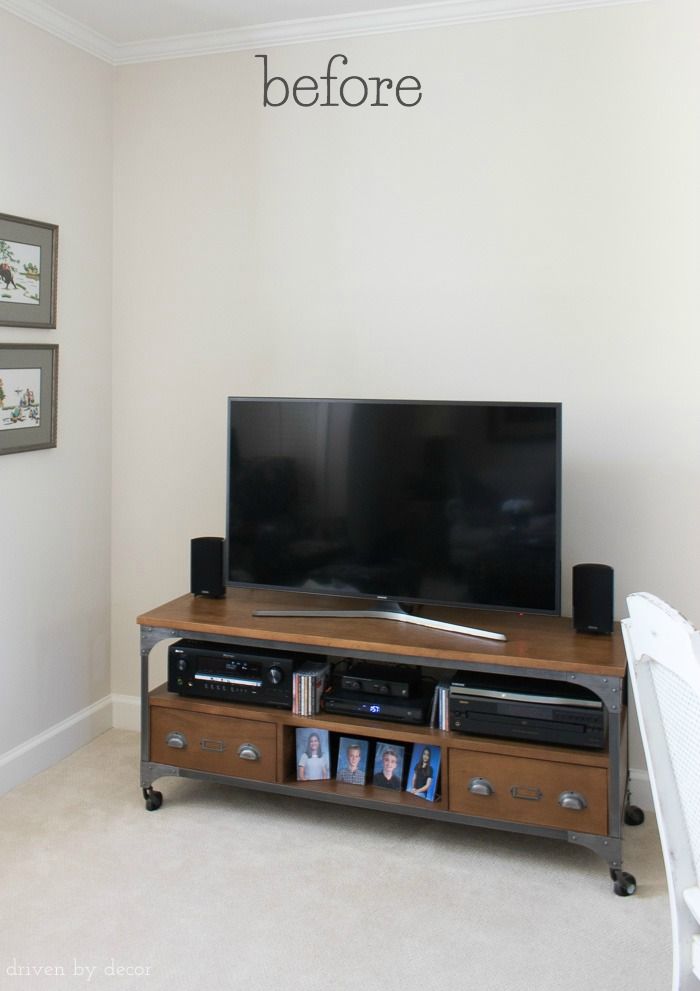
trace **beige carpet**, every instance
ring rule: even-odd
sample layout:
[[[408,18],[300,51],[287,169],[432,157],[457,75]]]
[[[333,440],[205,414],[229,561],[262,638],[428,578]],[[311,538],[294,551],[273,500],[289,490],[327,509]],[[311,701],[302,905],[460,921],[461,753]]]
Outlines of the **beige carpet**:
[[[638,894],[625,899],[613,895],[606,864],[590,851],[560,842],[327,805],[186,780],[161,779],[165,802],[159,811],[146,813],[138,784],[138,735],[114,730],[0,799],[0,988],[65,988],[272,991],[352,991],[356,989],[513,991],[666,991],[670,983],[670,928],[663,866],[653,817],[625,834],[625,867],[638,878]]]

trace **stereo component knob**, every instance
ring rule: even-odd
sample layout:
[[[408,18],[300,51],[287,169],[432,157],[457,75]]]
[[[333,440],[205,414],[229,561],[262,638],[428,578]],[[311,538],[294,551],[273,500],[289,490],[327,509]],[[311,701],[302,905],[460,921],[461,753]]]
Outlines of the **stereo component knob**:
[[[274,666],[269,669],[268,674],[269,680],[275,685],[279,685],[283,679],[284,674],[281,668],[277,666]]]

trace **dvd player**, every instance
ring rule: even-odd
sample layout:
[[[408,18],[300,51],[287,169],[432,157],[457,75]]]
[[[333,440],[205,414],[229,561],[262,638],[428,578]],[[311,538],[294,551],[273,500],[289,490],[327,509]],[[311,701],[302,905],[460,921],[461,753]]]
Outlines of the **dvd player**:
[[[453,677],[449,691],[449,729],[460,733],[528,740],[550,744],[599,749],[605,747],[606,713],[602,701],[586,688],[566,682],[462,672]]]

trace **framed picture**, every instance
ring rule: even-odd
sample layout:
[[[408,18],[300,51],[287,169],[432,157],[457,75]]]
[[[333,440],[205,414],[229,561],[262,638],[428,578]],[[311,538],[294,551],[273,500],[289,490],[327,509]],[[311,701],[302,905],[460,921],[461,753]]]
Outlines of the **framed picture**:
[[[406,790],[412,794],[430,801],[435,800],[441,757],[440,747],[425,744],[415,743],[413,747]]]
[[[296,757],[297,779],[301,781],[326,780],[330,778],[330,758],[329,731],[315,728],[297,728],[296,733]]]
[[[0,455],[56,447],[58,345],[12,344],[0,344]]]
[[[401,790],[402,784],[404,756],[404,746],[386,742],[377,742],[375,755],[374,772],[372,782],[375,786],[395,790]]]
[[[26,327],[48,329],[56,328],[57,251],[58,245],[58,226],[4,214],[0,214],[0,326]]]
[[[368,749],[369,749],[368,741],[344,737],[340,737],[336,774],[337,782],[359,785],[364,785],[366,781]]]

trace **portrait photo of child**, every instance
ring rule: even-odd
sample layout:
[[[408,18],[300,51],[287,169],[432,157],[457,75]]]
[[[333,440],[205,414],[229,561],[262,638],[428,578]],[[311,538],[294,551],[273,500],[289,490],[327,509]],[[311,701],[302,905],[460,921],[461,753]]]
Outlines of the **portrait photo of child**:
[[[325,780],[330,779],[330,762],[329,731],[320,729],[305,729],[297,728],[296,733],[296,752],[297,780],[302,781]]]
[[[366,784],[368,748],[368,741],[344,737],[341,737],[339,743],[336,777],[337,782],[359,785]]]
[[[441,752],[439,747],[416,743],[413,747],[407,783],[406,790],[412,794],[430,801],[435,800],[440,765]]]
[[[374,772],[372,782],[374,786],[395,790],[400,790],[402,785],[404,754],[404,746],[386,742],[377,742],[375,755]]]

